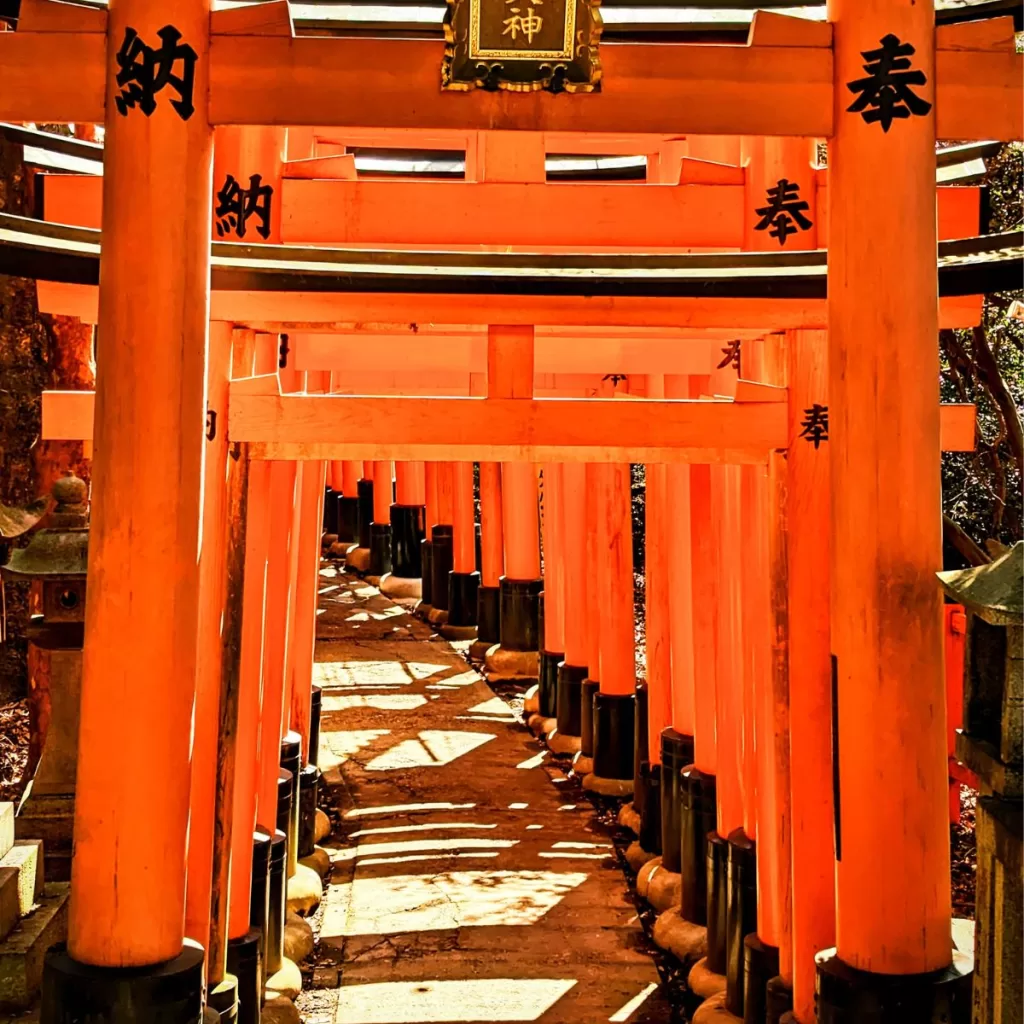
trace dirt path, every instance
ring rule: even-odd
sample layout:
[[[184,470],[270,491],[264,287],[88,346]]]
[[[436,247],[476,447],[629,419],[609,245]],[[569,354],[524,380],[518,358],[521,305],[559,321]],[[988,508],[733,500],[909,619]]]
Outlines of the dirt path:
[[[596,825],[594,812],[502,702],[451,646],[402,609],[360,581],[325,569],[316,652],[316,681],[324,688],[320,764],[341,822],[324,844],[332,853],[334,872],[318,916],[320,981],[341,967],[341,987],[305,992],[299,1004],[306,1024],[402,1024],[416,1022],[540,1021],[544,1024],[651,1023],[669,1019],[653,962],[643,950],[643,937],[609,838]]]

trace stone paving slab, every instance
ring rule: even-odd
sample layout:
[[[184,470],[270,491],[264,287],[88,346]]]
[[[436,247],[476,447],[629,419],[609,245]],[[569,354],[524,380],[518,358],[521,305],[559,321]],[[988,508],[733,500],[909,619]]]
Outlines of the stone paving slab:
[[[333,960],[342,967],[341,988],[305,993],[300,1002],[306,1024],[378,1024],[533,1021],[549,1024],[668,1021],[670,1014],[610,840],[596,823],[594,810],[505,705],[451,645],[375,589],[330,567],[323,569],[314,680],[323,688],[320,765],[343,826],[323,842],[332,855],[333,871],[319,916],[319,962]]]

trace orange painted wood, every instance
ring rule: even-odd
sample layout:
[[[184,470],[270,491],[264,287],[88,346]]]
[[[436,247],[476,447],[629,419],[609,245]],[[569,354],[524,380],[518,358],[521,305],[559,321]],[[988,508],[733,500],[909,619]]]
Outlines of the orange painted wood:
[[[478,296],[335,294],[318,292],[214,291],[211,296],[211,318],[267,329],[315,329],[329,324],[367,322],[504,323],[544,326],[595,326],[656,327],[769,331],[802,328],[822,329],[828,324],[825,299],[788,299],[622,298]],[[42,311],[75,316],[90,324],[97,321],[96,289],[89,286],[39,281],[36,289]],[[939,299],[940,327],[947,329],[972,327],[980,323],[982,301],[981,295]]]
[[[538,498],[536,468],[533,462],[502,462],[502,518],[504,549],[505,575],[512,580],[532,580],[541,578],[537,505]]]
[[[496,462],[481,462],[479,466],[480,480],[481,556],[481,586],[497,587],[504,572],[504,555],[501,486],[501,465]]]
[[[739,466],[716,466],[711,468],[711,502],[713,513],[713,536],[716,547],[717,605],[714,611],[717,621],[717,639],[715,651],[716,689],[715,713],[717,756],[717,830],[722,837],[743,826],[747,779],[744,773],[743,724],[742,596],[743,572],[741,541],[741,471]]]
[[[393,464],[389,461],[374,461],[373,466],[373,522],[382,525],[390,525],[390,508],[392,503],[393,487]]]
[[[243,188],[249,188],[251,175],[260,175],[261,185],[273,188],[270,205],[269,234],[265,239],[256,230],[260,222],[254,218],[247,223],[245,239],[241,239],[229,229],[223,236],[223,240],[232,241],[279,243],[283,241],[281,230],[282,210],[282,175],[285,128],[251,126],[241,127],[225,126],[215,130],[213,187],[216,207],[216,195],[225,186],[229,174]],[[217,217],[213,216],[211,230],[213,240],[222,238],[217,229]],[[251,8],[240,8],[236,10],[251,10]],[[217,14],[235,13],[224,11]]]
[[[226,593],[225,542],[224,528],[228,454],[227,430],[222,427],[213,440],[204,443],[202,527],[200,536],[194,724],[193,728],[185,922],[185,934],[207,948],[210,930],[219,710],[222,660],[221,627]],[[210,326],[207,372],[207,402],[224,424],[232,364],[232,325],[216,323]]]
[[[298,554],[293,622],[294,642],[291,648],[290,668],[291,672],[289,725],[302,739],[301,756],[308,760],[313,656],[319,576],[319,565],[322,528],[322,501],[325,471],[324,462],[306,463],[302,469],[299,507]]]
[[[601,486],[596,496],[597,514],[599,518],[597,567],[599,584],[598,597],[601,606],[600,659],[600,688],[602,693],[628,695],[634,693],[636,680],[634,642],[630,469],[628,462],[597,465]]]
[[[835,873],[831,760],[832,712],[830,653],[829,448],[800,441],[802,410],[817,404],[829,405],[826,337],[823,332],[795,332],[788,336],[788,382],[792,396],[790,422],[791,442],[787,462],[788,637],[792,830],[793,997],[795,1015],[800,1024],[815,1024],[815,953],[835,944]]]
[[[284,173],[285,178],[299,180],[332,179],[355,180],[357,176],[354,154],[341,153],[329,156],[320,156],[288,161],[285,166]]]
[[[1008,15],[975,21],[963,22],[937,26],[935,35],[937,50],[954,50],[985,51],[1009,53],[1015,52],[1014,25],[1013,17]]]
[[[481,131],[470,137],[466,146],[466,177],[468,181],[513,183],[544,182],[546,176],[545,155],[545,136],[537,131],[502,132]]]
[[[559,463],[546,463],[543,470],[543,542],[544,614],[545,634],[543,638],[544,649],[550,653],[565,653],[566,586],[565,523],[565,507],[563,476],[563,466]]]
[[[453,571],[460,573],[471,573],[476,570],[475,560],[475,520],[473,494],[473,464],[469,462],[452,463],[453,489]]]
[[[354,460],[342,460],[342,494],[347,498],[357,497],[358,485],[358,481],[362,473],[362,463]]]
[[[329,463],[327,478],[328,487],[336,494],[341,494],[343,487],[343,460],[334,460]]]
[[[948,101],[950,62],[973,58],[971,54],[949,53],[937,67],[933,48],[934,12],[931,5],[898,5],[877,0],[829,0],[829,16],[836,26],[836,82],[850,81],[863,70],[862,50],[888,32],[916,46],[914,65],[928,80],[915,91],[934,106],[928,114],[905,119],[887,134],[855,115],[838,115],[830,150],[829,446],[831,463],[832,523],[831,650],[836,659],[841,850],[837,871],[837,955],[853,968],[888,973],[917,973],[944,968],[951,962],[947,773],[941,596],[933,575],[941,563],[937,322],[935,296],[935,208],[929,188],[934,168],[935,108]],[[887,844],[885,872],[878,872],[877,821],[900,822]],[[876,222],[900,225],[901,243],[896,251],[873,228]],[[862,744],[868,734],[887,756],[880,760]],[[937,96],[932,83],[945,80],[946,96]],[[905,728],[908,707],[914,709],[914,728]],[[983,54],[982,61],[997,67],[997,55]],[[866,202],[872,210],[872,223],[863,217]]]
[[[94,16],[89,19],[88,30],[53,31],[49,25],[38,31],[0,32],[0,120],[9,122],[104,123],[106,34],[95,31]],[[118,39],[113,44],[116,50],[122,40]]]
[[[58,2],[54,0],[23,0],[19,7],[17,26],[18,32],[35,33],[94,33],[105,35],[107,27],[107,14],[105,10],[72,3]]]
[[[599,682],[601,671],[601,640],[606,593],[601,591],[602,577],[600,570],[601,534],[604,518],[599,511],[601,501],[603,464],[587,463],[585,467],[586,500],[585,498],[587,641],[587,653],[588,679]]]
[[[269,507],[269,534],[264,622],[263,687],[260,727],[259,756],[258,821],[269,824],[276,821],[277,785],[280,761],[280,746],[285,720],[285,683],[289,605],[294,595],[291,584],[291,552],[298,540],[293,512],[297,501],[297,468],[295,462],[270,462]]]
[[[686,402],[583,400],[359,398],[336,396],[233,395],[229,426],[232,439],[251,441],[255,458],[333,458],[357,455],[396,458],[437,458],[444,454],[472,459],[557,457],[560,461],[615,458],[660,461],[750,462],[764,460],[767,450],[785,444],[785,403]]]
[[[216,10],[211,14],[211,33],[216,35],[267,36],[292,37],[293,30],[290,7],[286,0],[273,0],[261,4]]]
[[[534,373],[534,328],[529,325],[506,326],[489,325],[487,339],[487,394],[489,398],[510,399],[528,399],[532,397]]]
[[[425,518],[428,537],[432,537],[432,530],[434,526],[439,524],[438,473],[438,463],[429,461],[424,463],[425,499]]]
[[[737,248],[742,244],[743,188],[730,185],[651,186],[642,184],[532,183],[377,180],[284,180],[282,236],[287,244],[463,246],[472,245],[546,247],[552,244],[551,224],[558,223],[557,245],[584,248],[611,245],[638,249],[699,247]]]
[[[645,468],[645,604],[648,723],[646,758],[652,765],[660,763],[660,737],[665,728],[673,725],[673,660],[671,626],[671,589],[679,584],[673,572],[669,531],[678,528],[675,508],[669,504],[668,467],[662,464],[649,464]]]
[[[423,462],[397,462],[395,466],[396,488],[396,503],[400,505],[425,505],[425,470]]]
[[[578,463],[562,464],[565,603],[564,624],[564,652],[566,665],[587,667],[589,651],[588,643],[589,599],[587,580],[587,507],[588,497],[585,465]]]
[[[938,139],[956,139],[958,131],[967,130],[964,140],[981,138],[981,131],[987,138],[1019,140],[1024,136],[1024,105],[1021,100],[1024,59],[1021,54],[1010,52],[966,52],[955,50],[939,50],[935,62],[935,81],[936,85],[935,122]]]
[[[820,241],[819,222],[827,220],[827,204],[819,204],[815,173],[811,168],[812,148],[807,139],[795,138],[785,139],[747,136],[741,140],[741,157],[745,171],[744,206],[744,232],[743,249],[751,251],[791,251],[810,250],[826,246]],[[787,235],[784,246],[771,235],[772,227],[755,230],[763,218],[755,211],[765,208],[768,202],[766,193],[769,188],[777,188],[780,178],[799,185],[799,199],[807,202],[808,208],[801,213],[811,224],[810,228]],[[766,12],[757,12],[758,18]],[[977,228],[977,215],[973,223]]]
[[[41,438],[48,440],[79,439],[91,440],[94,434],[93,423],[95,404],[95,391],[43,391],[42,396],[41,416],[42,424]]]
[[[234,939],[244,937],[249,928],[252,880],[252,835],[256,826],[259,782],[260,724],[262,707],[265,591],[270,525],[268,494],[271,472],[270,464],[253,463],[250,468],[249,483],[248,520],[246,533],[240,668],[240,680],[234,789],[231,816],[231,868],[229,898],[228,937]],[[276,818],[267,822],[272,825]]]
[[[107,202],[103,226],[99,321],[105,338],[118,339],[99,352],[88,583],[91,596],[86,612],[68,950],[80,962],[107,967],[150,965],[178,956],[183,940],[192,721],[196,665],[205,374],[208,323],[210,183],[213,135],[201,106],[186,122],[164,101],[151,116],[119,116],[113,103],[114,75],[108,77],[104,186],[112,197],[131,195],[131,203]],[[19,32],[0,35],[0,107],[13,92],[20,102],[29,97],[41,117],[103,122],[93,102],[104,95],[90,65],[102,74],[103,35],[76,35],[74,57],[62,50],[63,34],[41,33],[26,42]],[[201,98],[207,89],[209,4],[203,0],[183,0],[175,5],[175,23],[196,51],[195,92]],[[129,24],[148,40],[166,23],[167,13],[137,0],[125,0],[109,10],[108,45],[118,47]],[[27,72],[17,55],[28,52],[46,60]],[[111,730],[119,734],[119,758],[110,758]],[[154,442],[159,440],[159,467],[154,467]],[[145,764],[146,772],[124,769]]]
[[[437,467],[437,520],[438,524],[452,525],[454,512],[454,462],[440,462]]]

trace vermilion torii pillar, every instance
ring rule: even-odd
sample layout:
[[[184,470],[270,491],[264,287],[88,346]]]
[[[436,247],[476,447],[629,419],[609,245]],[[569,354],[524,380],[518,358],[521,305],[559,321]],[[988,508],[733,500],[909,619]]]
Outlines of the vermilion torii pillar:
[[[480,576],[476,568],[476,531],[474,507],[473,462],[458,462],[452,464],[453,500],[453,550],[452,569],[448,578],[448,619],[441,631],[449,639],[476,639],[477,594]]]
[[[941,566],[936,255],[935,159],[935,17],[933,5],[902,0],[830,0],[827,11],[834,27],[834,127],[830,145],[829,332],[828,442],[831,459],[831,627],[833,666],[837,884],[837,949],[818,958],[818,1019],[824,1024],[853,1019],[898,1020],[908,1004],[919,1008],[922,1021],[942,1012],[952,1021],[969,1020],[970,978],[952,958],[941,597],[933,575]]]
[[[447,621],[449,608],[449,576],[453,568],[454,552],[454,462],[441,462],[436,464],[435,476],[436,482],[436,522],[431,526],[432,607],[429,613],[429,621],[436,625],[442,625]]]
[[[379,582],[380,577],[391,571],[391,535],[390,512],[393,501],[393,463],[389,461],[373,461],[373,517],[370,528],[370,556],[367,570],[368,576]]]
[[[196,663],[200,501],[204,432],[204,383],[209,304],[212,132],[206,115],[210,9],[208,0],[185,0],[158,8],[135,0],[123,0],[109,9],[106,54],[106,139],[99,323],[104,339],[98,362],[89,571],[89,592],[103,596],[87,604],[68,950],[47,954],[42,1020],[54,1024],[72,1007],[78,1014],[104,1020],[118,1002],[159,1008],[161,982],[178,975],[177,997],[198,1023],[202,1005],[203,954],[197,946],[184,947],[185,861],[189,806],[191,721]],[[180,45],[190,73],[182,96],[160,91],[152,109],[123,99],[116,79],[118,50],[132,31],[146,46]],[[111,731],[118,735],[119,757],[110,758]],[[112,982],[110,969],[134,969]],[[160,446],[160,469],[153,466],[154,445]]]
[[[421,599],[416,608],[416,614],[425,620],[429,620],[433,607],[433,528],[438,516],[438,488],[437,475],[438,463],[429,461],[424,463],[424,499],[425,535],[421,547]]]
[[[544,562],[543,570],[544,584],[541,601],[542,621],[538,684],[538,709],[539,721],[530,725],[546,733],[554,732],[557,724],[558,704],[558,666],[564,659],[565,628],[565,534],[563,484],[563,465],[559,463],[546,463],[543,468],[543,516],[542,527]]]
[[[421,578],[422,568],[422,546],[425,535],[425,509],[426,497],[425,466],[424,462],[395,462],[396,498],[390,509],[391,541],[391,572],[381,579],[381,592],[390,597],[418,598],[422,596]]]

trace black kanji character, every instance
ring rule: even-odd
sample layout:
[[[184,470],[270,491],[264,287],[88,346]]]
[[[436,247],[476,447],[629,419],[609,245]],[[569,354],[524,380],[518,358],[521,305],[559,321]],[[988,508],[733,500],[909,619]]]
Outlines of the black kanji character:
[[[869,76],[846,84],[851,92],[862,94],[847,108],[848,112],[860,113],[867,123],[880,122],[884,132],[888,131],[894,119],[908,119],[911,115],[924,116],[931,108],[931,104],[917,95],[910,87],[926,85],[927,78],[921,70],[911,70],[910,57],[916,52],[913,45],[901,42],[894,34],[887,34],[880,40],[881,48],[861,52],[867,62],[862,66]]]
[[[828,430],[828,406],[815,403],[809,408],[804,410],[805,417],[801,424],[803,428],[799,436],[814,444],[815,449],[818,449],[821,443],[829,439]]]
[[[735,367],[738,375],[741,373],[741,344],[740,340],[735,340],[728,343],[727,347],[720,349],[724,356],[723,360],[717,365],[717,369],[722,369],[731,365]]]
[[[620,382],[628,380],[628,376],[624,374],[611,373],[603,376],[601,381],[610,381],[615,388]]]
[[[754,211],[762,218],[754,229],[761,232],[771,226],[773,230],[768,233],[773,237],[778,238],[780,245],[785,245],[787,237],[801,230],[805,231],[812,227],[812,222],[802,212],[809,209],[809,204],[799,196],[800,185],[784,179],[779,179],[776,186],[767,189],[766,195],[767,205]]]
[[[119,113],[124,116],[137,105],[147,117],[156,109],[155,95],[169,84],[178,94],[179,99],[170,101],[172,106],[183,120],[188,120],[194,112],[193,97],[194,78],[197,55],[191,46],[180,43],[181,33],[170,24],[157,32],[163,45],[157,50],[143,43],[135,29],[127,27],[122,45],[116,56],[119,69],[115,79],[122,92],[114,98]],[[175,65],[180,63],[181,74],[174,74]]]
[[[271,204],[273,192],[272,186],[261,184],[261,174],[250,175],[250,183],[248,189],[242,189],[233,176],[229,174],[217,196],[218,204],[214,212],[217,234],[221,236],[232,231],[240,238],[245,238],[246,222],[250,216],[257,216],[260,222],[256,229],[263,239],[269,238],[270,230]]]

